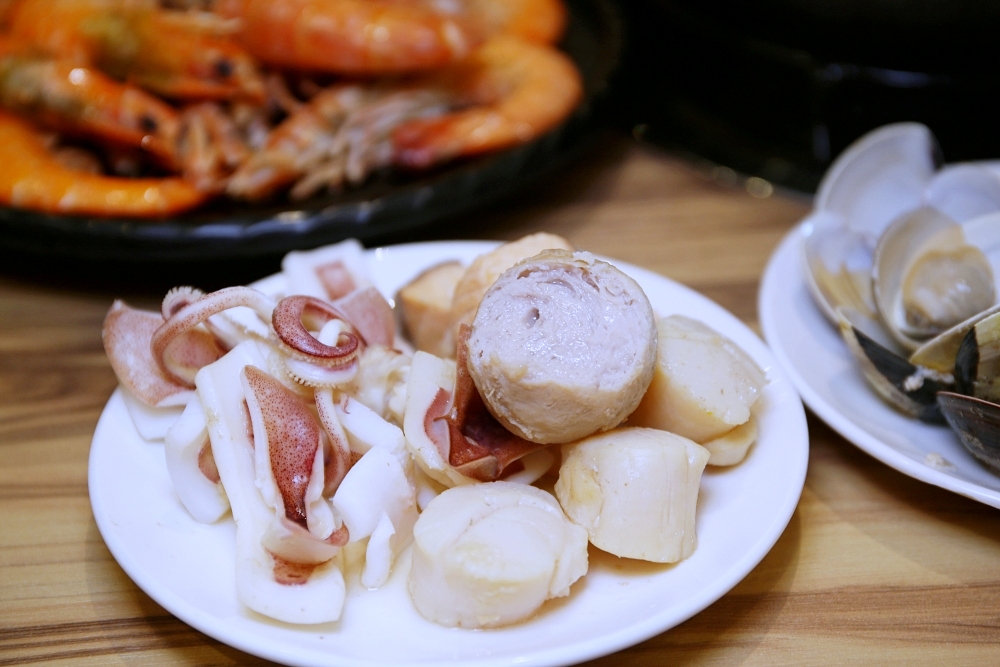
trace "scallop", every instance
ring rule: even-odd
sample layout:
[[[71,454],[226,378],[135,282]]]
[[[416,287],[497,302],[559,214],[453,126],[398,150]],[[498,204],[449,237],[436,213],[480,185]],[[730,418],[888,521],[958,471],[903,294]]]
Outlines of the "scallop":
[[[408,588],[415,607],[426,619],[448,627],[487,628],[512,624],[530,618],[547,599],[568,596],[572,584],[586,573],[588,568],[587,531],[567,518],[556,499],[551,494],[531,486],[503,481],[453,487],[444,491],[428,504],[413,528],[414,545]]]

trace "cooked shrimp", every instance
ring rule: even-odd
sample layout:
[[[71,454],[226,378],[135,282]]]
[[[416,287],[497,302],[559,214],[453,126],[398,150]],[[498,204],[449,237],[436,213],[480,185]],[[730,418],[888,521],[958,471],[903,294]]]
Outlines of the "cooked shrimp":
[[[563,0],[465,0],[469,11],[480,17],[490,35],[507,34],[537,43],[553,44],[559,40],[564,31],[567,19],[567,11]]]
[[[77,64],[90,64],[121,80],[129,81],[172,99],[222,99],[243,98],[262,101],[264,94],[262,78],[251,56],[225,33],[233,29],[215,14],[167,11],[143,1],[113,0],[17,0],[6,17],[10,34],[52,54],[70,58]]]
[[[528,142],[556,126],[570,115],[582,96],[582,81],[579,72],[568,57],[551,47],[533,44],[510,36],[500,36],[491,40],[466,61],[433,78],[426,85],[446,91],[462,109],[438,117],[409,120],[397,127],[391,136],[395,149],[394,163],[410,167],[422,168],[461,156],[471,156]]]
[[[231,196],[242,199],[257,200],[268,196],[281,188],[295,183],[290,192],[292,199],[302,199],[323,188],[336,188],[345,183],[358,184],[374,170],[391,164],[393,153],[390,137],[391,130],[407,119],[430,113],[440,114],[447,108],[442,97],[434,91],[408,87],[392,88],[376,85],[343,84],[325,89],[299,108],[272,132],[266,144],[239,168],[230,180],[227,191]]]
[[[107,216],[158,217],[186,211],[204,203],[208,197],[180,178],[128,178],[112,177],[72,170],[50,152],[42,138],[33,127],[26,122],[5,112],[0,112],[0,204],[50,213]]]
[[[227,16],[241,19],[240,42],[261,60],[270,65],[299,69],[364,75],[421,71],[444,66],[467,56],[482,40],[479,27],[462,15],[441,10],[430,0],[222,0],[215,10]]]
[[[250,156],[250,149],[233,120],[216,102],[203,102],[183,110],[178,143],[178,156],[184,177],[204,192],[218,193],[223,191],[232,172]]]
[[[108,142],[117,146],[134,148],[151,155],[163,166],[175,167],[175,143],[179,118],[174,109],[157,98],[133,86],[115,81],[92,68],[76,66],[69,62],[41,56],[25,55],[24,49],[7,40],[0,39],[0,105],[9,110],[22,114],[47,127],[66,134]]]

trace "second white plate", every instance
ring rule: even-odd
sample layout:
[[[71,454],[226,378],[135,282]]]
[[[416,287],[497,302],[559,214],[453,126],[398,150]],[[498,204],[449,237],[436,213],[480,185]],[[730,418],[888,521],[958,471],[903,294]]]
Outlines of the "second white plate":
[[[548,602],[536,617],[522,624],[491,631],[470,631],[444,628],[424,620],[413,607],[406,589],[408,560],[397,563],[388,583],[379,590],[365,590],[356,575],[348,576],[348,594],[342,618],[337,623],[299,627],[275,622],[246,610],[237,602],[234,577],[235,529],[230,518],[213,525],[199,525],[183,510],[166,474],[161,444],[144,441],[135,431],[119,391],[109,400],[93,438],[89,467],[89,487],[94,516],[105,542],[126,573],[153,599],[186,623],[235,648],[288,665],[351,667],[450,665],[458,667],[549,666],[575,663],[620,650],[675,626],[721,597],[755,567],[779,538],[797,505],[805,477],[809,448],[804,411],[795,391],[763,343],[730,313],[689,289],[635,266],[614,262],[641,284],[659,314],[681,313],[700,319],[735,340],[767,371],[768,381],[759,408],[760,438],[744,462],[730,469],[712,470],[704,475],[698,505],[698,547],[692,556],[673,567],[611,557],[591,548],[590,573],[573,586],[570,597]],[[467,262],[494,244],[453,242],[397,246],[369,251],[366,256],[377,286],[388,296],[425,268],[453,258]]]
[[[837,330],[826,320],[808,292],[803,275],[800,228],[796,227],[783,241],[773,255],[764,274],[759,299],[760,320],[765,337],[775,356],[791,378],[807,406],[842,436],[878,460],[911,477],[1000,508],[1000,478],[976,461],[947,427],[926,424],[907,417],[888,406],[871,390]]]

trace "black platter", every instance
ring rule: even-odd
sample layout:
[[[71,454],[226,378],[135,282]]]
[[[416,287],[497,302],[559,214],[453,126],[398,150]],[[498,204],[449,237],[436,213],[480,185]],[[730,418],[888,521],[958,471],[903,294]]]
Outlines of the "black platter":
[[[554,172],[581,153],[595,132],[596,121],[622,51],[622,27],[617,7],[609,0],[569,0],[570,15],[566,33],[560,46],[578,64],[584,79],[584,100],[572,116],[558,128],[529,144],[496,154],[451,164],[427,173],[411,174],[390,171],[373,175],[362,187],[320,196],[295,205],[283,201],[268,205],[251,205],[222,202],[182,216],[154,221],[51,215],[0,207],[0,252],[7,263],[29,269],[41,258],[50,271],[57,271],[60,264],[113,279],[154,272],[169,273],[211,265],[222,271],[251,264],[267,266],[289,250],[314,247],[352,237],[369,245],[390,240],[403,240],[410,233],[476,210],[512,194]]]

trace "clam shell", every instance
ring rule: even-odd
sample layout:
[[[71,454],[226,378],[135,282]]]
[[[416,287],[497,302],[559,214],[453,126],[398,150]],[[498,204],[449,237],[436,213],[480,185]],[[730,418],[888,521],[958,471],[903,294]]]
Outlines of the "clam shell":
[[[963,339],[956,356],[955,363],[956,386],[958,392],[995,402],[1000,400],[1000,314],[994,314],[979,320]]]
[[[1000,211],[1000,173],[982,165],[966,164],[958,164],[944,168],[936,174],[928,185],[923,197],[924,204],[935,208],[959,223]]]
[[[873,389],[892,406],[908,415],[930,423],[942,423],[943,419],[936,398],[937,392],[951,388],[952,378],[912,364],[897,352],[898,348],[885,335],[883,330],[866,318],[847,309],[838,310],[840,331],[850,351],[857,361],[866,380]]]
[[[991,308],[978,314],[942,333],[918,347],[909,358],[910,363],[944,373],[952,372],[954,368],[958,351],[964,339],[970,330],[980,321],[1000,311],[1000,303]]]
[[[941,411],[949,425],[957,434],[964,447],[976,458],[996,472],[1000,472],[1000,405],[972,397],[950,392],[940,392],[937,398]]]
[[[871,267],[877,237],[847,228],[839,216],[825,211],[815,211],[801,225],[804,275],[812,296],[830,322],[836,325],[838,320],[836,312],[838,308],[845,307],[864,313],[871,318],[877,316],[871,289]]]
[[[893,220],[903,213],[918,207],[936,169],[935,156],[938,152],[935,139],[927,127],[916,123],[898,123],[881,127],[863,136],[846,149],[833,163],[821,182],[815,201],[816,209],[834,213],[842,217],[848,227],[878,235]]]
[[[846,307],[875,317],[875,305],[871,294],[870,277],[874,249],[881,233],[892,221],[904,213],[918,207],[935,171],[936,142],[926,126],[913,123],[898,123],[880,128],[861,137],[837,158],[822,180],[815,201],[815,209],[802,226],[805,272],[810,291],[828,319],[837,325],[837,308]]]
[[[958,326],[966,325],[966,330],[995,305],[1000,291],[1000,212],[984,215],[959,224],[933,207],[925,206],[902,216],[892,223],[880,239],[874,254],[872,274],[874,300],[880,316],[891,335],[907,350],[915,351],[943,331],[951,335]],[[914,264],[929,253],[961,255],[967,263],[965,276],[949,275],[947,280],[956,280],[950,294],[957,294],[959,300],[951,305],[953,319],[932,323],[908,321],[906,303],[904,298],[907,275]]]

